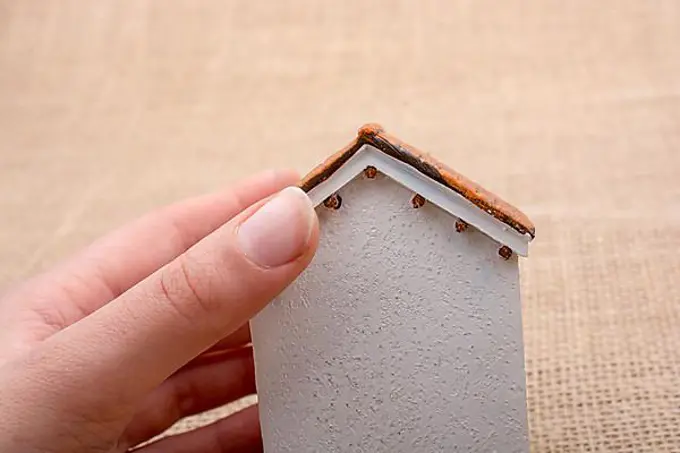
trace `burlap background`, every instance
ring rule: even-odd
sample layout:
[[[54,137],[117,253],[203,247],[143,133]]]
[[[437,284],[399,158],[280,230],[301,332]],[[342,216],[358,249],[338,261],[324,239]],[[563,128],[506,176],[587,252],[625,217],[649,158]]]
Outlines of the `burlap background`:
[[[536,452],[608,451],[637,452],[680,451],[680,183],[680,1],[664,1],[362,1],[90,1],[0,0],[0,282],[6,283],[31,274],[111,228],[151,208],[187,195],[216,189],[240,176],[271,166],[292,166],[303,172],[348,141],[362,122],[378,121],[400,137],[428,151],[525,210],[536,223],[538,236],[522,269],[532,446]]]

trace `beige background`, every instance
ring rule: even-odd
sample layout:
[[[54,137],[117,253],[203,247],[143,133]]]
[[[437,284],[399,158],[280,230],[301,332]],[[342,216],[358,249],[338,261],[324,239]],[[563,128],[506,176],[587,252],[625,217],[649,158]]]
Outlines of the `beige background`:
[[[0,0],[0,281],[3,285],[38,271],[102,233],[151,208],[187,195],[213,190],[264,167],[292,166],[303,172],[351,139],[359,124],[378,120],[397,136],[425,149],[520,207],[536,222],[538,235],[522,268],[532,444],[536,452],[608,451],[641,452],[680,451],[680,52],[680,2],[674,1],[374,1],[90,1]]]

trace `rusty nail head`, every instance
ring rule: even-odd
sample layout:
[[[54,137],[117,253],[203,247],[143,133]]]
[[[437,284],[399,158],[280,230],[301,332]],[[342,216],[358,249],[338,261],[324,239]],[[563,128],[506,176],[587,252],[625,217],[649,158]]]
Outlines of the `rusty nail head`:
[[[512,255],[512,250],[507,246],[503,246],[499,249],[498,253],[500,256],[506,260],[510,259]]]
[[[464,221],[462,219],[458,219],[455,223],[455,228],[458,233],[461,233],[467,230],[468,226],[468,224]]]
[[[377,174],[377,170],[376,168],[372,166],[367,166],[364,172],[366,177],[370,179],[374,179],[375,178]]]
[[[342,199],[339,194],[335,193],[328,197],[323,203],[325,207],[337,210],[341,207],[342,203]]]
[[[425,198],[419,194],[415,194],[411,201],[413,207],[417,209],[418,208],[422,207],[425,203]]]

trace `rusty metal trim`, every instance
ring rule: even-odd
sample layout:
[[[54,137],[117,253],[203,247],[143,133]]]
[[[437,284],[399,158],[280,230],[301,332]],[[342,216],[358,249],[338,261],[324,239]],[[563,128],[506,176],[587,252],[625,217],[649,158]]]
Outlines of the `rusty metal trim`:
[[[459,233],[461,233],[467,230],[469,226],[469,224],[460,218],[456,220],[455,225],[455,230]]]
[[[375,179],[377,175],[377,169],[373,166],[367,166],[364,171],[364,175],[369,179]]]
[[[335,193],[325,199],[323,203],[325,207],[336,210],[340,209],[342,205],[342,197],[337,193]]]
[[[504,245],[499,248],[498,253],[503,259],[508,260],[511,258],[513,253],[511,249],[507,246]]]
[[[413,208],[417,209],[425,205],[426,201],[424,197],[423,196],[419,194],[415,194],[412,198],[411,200],[411,204]]]

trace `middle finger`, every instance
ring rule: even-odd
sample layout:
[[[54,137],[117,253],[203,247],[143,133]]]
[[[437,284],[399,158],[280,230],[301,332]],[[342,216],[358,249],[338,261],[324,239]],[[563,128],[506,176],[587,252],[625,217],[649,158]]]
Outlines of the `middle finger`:
[[[137,445],[163,432],[182,418],[212,409],[255,393],[255,384],[252,348],[248,347],[212,355],[211,360],[188,365],[173,375],[151,393],[143,402],[122,436],[122,444],[127,448]]]

